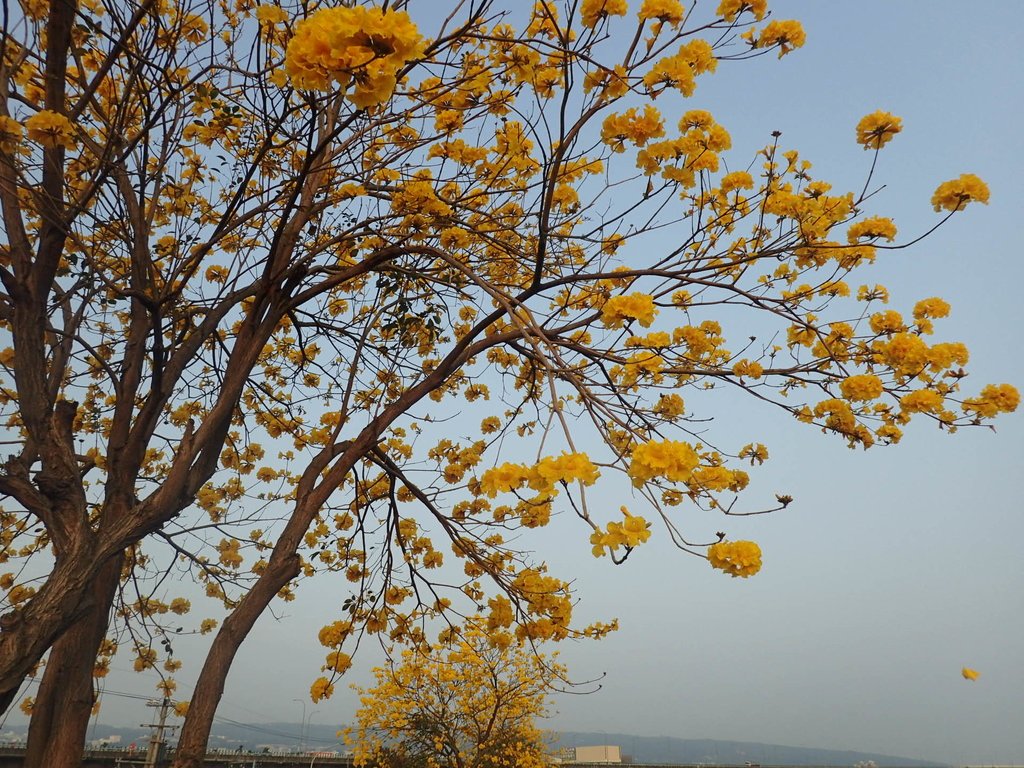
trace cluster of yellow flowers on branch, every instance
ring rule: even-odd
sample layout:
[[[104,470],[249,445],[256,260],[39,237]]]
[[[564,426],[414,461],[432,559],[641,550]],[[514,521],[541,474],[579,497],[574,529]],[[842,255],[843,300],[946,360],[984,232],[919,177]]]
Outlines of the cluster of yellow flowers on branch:
[[[319,9],[298,22],[287,46],[286,69],[295,87],[326,91],[335,86],[345,91],[351,83],[354,87],[348,97],[356,107],[368,107],[386,102],[393,95],[401,69],[424,51],[424,40],[406,12],[355,5]]]
[[[0,637],[0,703],[51,648],[47,690],[85,690],[92,682],[67,677],[82,658],[101,670],[100,637],[207,634],[213,646],[185,719],[178,768],[195,766],[238,644],[274,599],[292,600],[306,578],[333,577],[347,596],[320,636],[326,651],[312,697],[329,697],[362,636],[419,649],[450,640],[459,616],[474,612],[498,645],[606,634],[614,624],[575,625],[571,586],[547,560],[552,520],[563,514],[580,524],[579,548],[618,563],[653,536],[666,535],[683,550],[736,577],[754,574],[762,559],[751,542],[687,543],[709,540],[726,512],[786,506],[746,499],[750,472],[769,456],[756,434],[723,445],[705,392],[727,386],[857,447],[897,443],[912,419],[953,431],[1017,408],[1018,391],[998,382],[963,392],[967,346],[934,336],[954,310],[937,297],[916,297],[903,312],[885,287],[857,276],[901,242],[870,179],[862,193],[834,189],[798,151],[767,135],[765,146],[737,153],[727,128],[697,102],[698,87],[725,60],[789,54],[805,39],[798,21],[769,19],[766,0],[731,0],[692,8],[671,0],[611,0],[448,3],[440,15],[393,4],[174,0],[135,10],[112,0],[83,0],[19,19],[4,44],[0,105],[0,198],[8,239],[0,249],[0,304],[0,410],[14,441],[0,475],[1,606],[18,618]],[[849,130],[878,165],[903,127],[900,118],[879,110]],[[948,218],[990,195],[982,180],[967,174],[939,186],[931,203]],[[184,572],[206,590],[191,609],[167,595],[165,573]],[[159,666],[160,648],[142,645],[139,664],[148,675]],[[56,704],[36,707],[37,718],[62,717]],[[187,618],[212,607],[228,618]]]

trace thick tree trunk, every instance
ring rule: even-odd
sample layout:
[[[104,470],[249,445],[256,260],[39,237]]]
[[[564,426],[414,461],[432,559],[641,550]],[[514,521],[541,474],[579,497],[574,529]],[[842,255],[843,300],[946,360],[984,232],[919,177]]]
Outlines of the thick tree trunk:
[[[280,589],[299,574],[299,557],[293,553],[276,562],[273,559],[251,590],[247,593],[227,618],[215,638],[199,676],[177,746],[173,768],[203,768],[209,736],[215,714],[224,690],[226,678],[238,649]]]
[[[77,768],[81,762],[93,701],[93,670],[99,647],[107,632],[111,608],[119,580],[123,558],[118,556],[105,564],[92,583],[90,609],[56,641],[50,653],[33,707],[24,764],[25,768]]]
[[[40,592],[25,606],[0,616],[0,708],[1,713],[12,704],[26,676],[61,636],[93,609],[94,593],[92,589],[97,571],[88,561],[92,560],[91,553],[82,551],[58,563]],[[109,600],[100,610],[109,610]]]

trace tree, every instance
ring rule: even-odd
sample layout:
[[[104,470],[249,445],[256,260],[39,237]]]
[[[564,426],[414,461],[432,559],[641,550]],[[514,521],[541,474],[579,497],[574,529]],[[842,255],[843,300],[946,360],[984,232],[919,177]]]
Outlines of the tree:
[[[20,13],[5,14],[0,61],[0,205],[7,242],[0,252],[0,322],[10,343],[0,351],[0,407],[10,431],[1,471],[0,572],[0,702],[11,707],[26,677],[46,659],[32,711],[27,766],[70,766],[78,759],[98,677],[120,647],[141,671],[163,664],[163,691],[173,691],[173,639],[191,605],[167,585],[195,579],[225,609],[184,721],[177,765],[198,766],[232,658],[262,612],[317,572],[345,574],[351,589],[325,665],[333,678],[349,663],[343,650],[365,634],[425,647],[430,621],[487,607],[498,626],[535,641],[604,633],[609,627],[573,625],[570,590],[524,543],[560,509],[577,514],[597,554],[619,563],[651,535],[648,519],[661,518],[674,544],[737,577],[757,572],[761,551],[694,522],[683,532],[676,506],[719,515],[771,511],[792,499],[736,506],[751,466],[768,458],[763,444],[718,445],[706,422],[715,409],[707,390],[735,388],[859,447],[895,443],[913,416],[952,431],[1014,409],[1020,397],[1008,384],[961,394],[967,347],[930,338],[948,304],[923,297],[908,316],[888,308],[884,286],[852,286],[848,277],[897,242],[894,222],[872,212],[877,155],[902,128],[898,116],[876,111],[856,127],[872,164],[861,192],[836,193],[775,135],[745,171],[721,171],[730,136],[708,111],[688,107],[700,76],[740,60],[799,47],[804,33],[796,21],[770,20],[763,0],[722,0],[715,13],[685,15],[676,0],[542,0],[530,8],[464,0],[443,16],[411,15],[397,4],[255,3],[250,0],[23,0]],[[982,180],[967,174],[939,185],[932,201],[944,220],[989,194]],[[634,489],[634,507],[612,514],[587,496],[597,482]]]
[[[356,726],[345,738],[354,745],[356,765],[375,765],[384,768],[494,768],[545,765],[543,738],[534,721],[546,714],[548,693],[565,681],[565,669],[513,637],[508,631],[488,626],[485,617],[474,617],[452,635],[449,643],[428,651],[405,649],[400,660],[373,670],[377,684],[368,689],[358,688],[361,706],[356,715]]]

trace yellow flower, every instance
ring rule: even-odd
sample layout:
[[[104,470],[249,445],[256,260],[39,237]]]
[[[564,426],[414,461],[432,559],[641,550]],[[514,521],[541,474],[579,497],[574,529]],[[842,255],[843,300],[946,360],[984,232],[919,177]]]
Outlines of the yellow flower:
[[[652,296],[641,293],[634,293],[629,295],[615,296],[608,299],[601,311],[601,319],[608,328],[620,328],[627,319],[635,319],[644,327],[649,327],[652,323],[657,310],[654,305]]]
[[[971,681],[976,681],[981,674],[975,670],[965,666],[962,668],[961,673],[964,679]]]
[[[779,46],[779,58],[804,44],[806,39],[806,35],[800,22],[795,20],[773,20],[762,29],[754,44],[754,48],[768,48]]]
[[[982,417],[991,418],[1001,412],[1011,412],[1015,411],[1020,401],[1020,396],[1018,390],[1010,384],[1001,384],[999,385],[988,385],[983,388],[981,393],[978,397],[965,400],[962,405],[964,411]]]
[[[624,16],[628,11],[628,5],[626,0],[584,0],[581,9],[581,19],[584,26],[593,28],[603,19],[610,16]]]
[[[877,398],[883,393],[883,385],[879,377],[871,374],[849,376],[840,383],[840,392],[845,399],[853,401],[865,401]]]
[[[634,486],[639,487],[649,480],[658,477],[675,482],[684,482],[688,480],[699,461],[697,454],[688,443],[670,440],[647,442],[634,448],[627,473],[632,480]]]
[[[140,672],[154,667],[157,658],[157,654],[155,650],[151,648],[139,648],[137,656],[133,663],[133,667],[136,672]]]
[[[286,49],[286,70],[298,88],[327,91],[336,82],[343,90],[355,81],[355,88],[348,98],[356,107],[363,108],[382,103],[390,98],[396,86],[399,71],[408,61],[423,53],[424,42],[407,12],[360,6],[322,8],[296,24],[295,32]]]
[[[650,94],[655,95],[665,88],[674,87],[687,97],[692,95],[696,87],[695,77],[701,73],[715,71],[717,64],[713,48],[705,39],[695,39],[680,47],[675,55],[665,57],[657,61],[650,71],[645,74],[643,80]]]
[[[351,657],[347,654],[340,651],[333,651],[326,656],[326,669],[342,675],[351,667],[352,663]]]
[[[7,152],[13,152],[21,140],[23,131],[21,124],[9,117],[5,116],[0,116],[0,150]]]
[[[899,332],[905,330],[903,319],[899,312],[892,310],[886,310],[872,314],[869,320],[869,324],[873,332],[877,334],[890,334]]]
[[[256,18],[262,24],[275,25],[286,21],[288,17],[286,12],[278,6],[272,5],[262,4],[256,7]]]
[[[624,505],[620,509],[625,519],[621,522],[609,522],[607,532],[597,529],[591,534],[592,554],[596,557],[603,557],[606,553],[606,548],[613,551],[623,546],[632,548],[647,541],[650,536],[650,524],[643,517],[632,515]]]
[[[984,204],[988,204],[990,193],[988,187],[983,180],[973,174],[963,174],[957,179],[947,181],[939,185],[931,199],[934,210],[938,212],[942,210],[955,211],[960,210],[970,202],[978,201]]]
[[[870,217],[857,222],[850,226],[847,233],[848,243],[855,244],[863,238],[870,239],[884,238],[889,241],[894,241],[897,231],[893,221],[886,217]]]
[[[735,21],[738,15],[743,12],[749,10],[755,17],[755,19],[759,21],[763,19],[767,12],[767,0],[722,0],[716,11],[717,15],[730,22]]]
[[[931,413],[937,413],[942,410],[944,400],[942,395],[934,390],[926,389],[911,392],[901,397],[900,404],[903,411],[912,413],[916,412]]]
[[[226,283],[230,275],[229,269],[227,267],[220,265],[212,265],[205,270],[205,278],[212,283]]]
[[[517,489],[523,485],[529,477],[528,469],[522,465],[511,463],[507,463],[485,471],[480,480],[480,492],[493,499],[498,493]]]
[[[966,365],[969,359],[969,351],[964,344],[958,342],[954,343],[940,343],[935,345],[928,351],[928,355],[931,369],[937,371],[948,368],[955,364],[960,366]]]
[[[25,125],[28,131],[28,138],[47,148],[62,146],[69,150],[75,147],[73,126],[66,116],[49,110],[43,110],[28,118]]]
[[[190,600],[179,597],[172,600],[169,606],[170,611],[179,615],[183,615],[189,612],[191,607]]]
[[[635,108],[631,108],[623,113],[613,113],[606,118],[602,125],[602,140],[616,152],[624,152],[626,140],[637,146],[644,146],[649,140],[664,136],[664,125],[658,110],[650,105],[646,105],[641,113]]]
[[[351,630],[351,626],[350,622],[344,621],[337,621],[325,626],[319,631],[318,636],[319,641],[324,647],[333,648],[339,646],[347,636]]]
[[[754,541],[733,541],[723,541],[712,545],[708,550],[707,557],[712,567],[722,570],[734,577],[741,577],[746,578],[757,573],[762,565],[760,548]]]
[[[313,703],[317,703],[323,699],[328,698],[333,694],[334,686],[326,677],[318,677],[311,686],[310,691],[311,698]]]
[[[638,16],[642,20],[649,20],[653,19],[675,25],[682,21],[684,14],[684,9],[678,0],[643,0]]]
[[[734,171],[723,176],[720,183],[720,190],[724,193],[739,189],[752,189],[754,186],[753,177],[747,171]]]
[[[913,315],[916,320],[920,320],[926,318],[939,318],[948,317],[950,310],[950,304],[938,296],[918,301],[913,310]]]
[[[654,406],[653,411],[660,416],[667,419],[675,419],[682,415],[685,411],[685,404],[683,398],[677,394],[663,394],[659,396],[658,403]]]
[[[883,110],[879,110],[863,117],[858,123],[856,127],[857,142],[867,149],[879,149],[891,140],[893,136],[902,131],[902,119]]]
[[[761,378],[763,374],[763,367],[759,362],[742,359],[733,365],[733,373],[738,376],[743,377],[747,377],[757,379]]]
[[[755,444],[746,444],[738,454],[738,458],[745,459],[749,458],[752,466],[756,463],[763,464],[768,458],[768,451],[767,447],[759,443]]]
[[[926,344],[917,335],[902,332],[894,334],[890,340],[877,348],[879,361],[890,367],[897,373],[901,375],[916,375],[930,363],[929,350]]]
[[[528,481],[531,488],[541,492],[550,492],[556,483],[578,481],[585,485],[591,485],[595,483],[600,474],[597,468],[584,453],[563,453],[556,457],[545,457],[530,470]]]

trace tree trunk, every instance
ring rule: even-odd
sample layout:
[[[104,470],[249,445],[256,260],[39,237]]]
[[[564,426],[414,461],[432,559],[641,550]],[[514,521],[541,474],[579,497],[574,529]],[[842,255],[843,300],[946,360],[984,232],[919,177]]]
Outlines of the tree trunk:
[[[238,649],[279,590],[299,574],[299,557],[293,553],[274,563],[273,559],[250,591],[246,593],[237,606],[225,620],[211,647],[196,684],[175,753],[173,768],[203,768],[209,736],[215,714],[224,690],[226,678]]]
[[[50,652],[34,705],[29,727],[28,741],[24,764],[25,768],[77,768],[81,763],[94,695],[92,674],[99,647],[107,632],[111,607],[120,577],[123,557],[116,557],[103,566],[92,583],[90,609],[57,640]]]
[[[0,704],[2,713],[12,704],[26,676],[62,636],[92,611],[95,594],[93,590],[97,574],[104,566],[93,568],[93,553],[84,549],[58,563],[41,590],[24,607],[13,610],[0,617]],[[110,608],[109,600],[98,608],[105,612]]]

